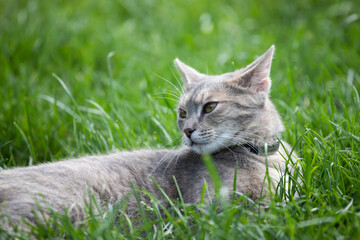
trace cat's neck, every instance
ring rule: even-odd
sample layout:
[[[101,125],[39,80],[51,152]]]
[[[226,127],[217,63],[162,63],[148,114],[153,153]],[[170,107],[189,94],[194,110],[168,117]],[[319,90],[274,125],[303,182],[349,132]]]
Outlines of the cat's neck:
[[[245,139],[247,143],[256,146],[263,146],[265,145],[270,146],[276,143],[281,136],[281,133],[284,129],[284,127],[280,117],[275,107],[271,101],[268,98],[265,102],[264,108],[261,113],[262,117],[256,119],[258,120],[251,125],[252,130],[252,134]]]

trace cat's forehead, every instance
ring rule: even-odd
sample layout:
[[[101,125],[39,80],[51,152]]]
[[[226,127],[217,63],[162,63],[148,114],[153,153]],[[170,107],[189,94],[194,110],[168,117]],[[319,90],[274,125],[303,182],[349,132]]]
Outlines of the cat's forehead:
[[[186,85],[183,93],[180,99],[179,105],[183,105],[184,106],[190,103],[195,104],[202,104],[213,101],[223,101],[228,99],[232,95],[226,85],[218,81],[211,79],[206,79],[200,82]]]

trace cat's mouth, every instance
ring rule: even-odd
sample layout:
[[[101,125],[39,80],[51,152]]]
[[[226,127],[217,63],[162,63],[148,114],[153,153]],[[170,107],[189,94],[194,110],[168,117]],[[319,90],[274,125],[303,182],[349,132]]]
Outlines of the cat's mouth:
[[[219,150],[219,146],[220,147],[217,141],[214,141],[215,139],[206,138],[206,139],[191,136],[191,138],[185,137],[184,136],[183,141],[184,145],[186,145],[196,152],[200,154],[210,154]]]
[[[208,144],[206,143],[199,143],[192,141],[191,140],[190,146],[193,147],[194,145],[197,146],[202,146]]]
[[[206,142],[204,143],[192,141],[185,144],[188,145],[190,147],[196,152],[200,154],[209,154],[213,153],[216,149],[214,149],[215,146],[210,142]]]
[[[183,143],[191,148],[191,149],[200,154],[211,154],[217,152],[230,146],[231,141],[227,139],[231,139],[232,135],[228,133],[224,132],[222,135],[218,135],[214,134],[210,137],[204,139],[202,138],[198,139],[188,138],[183,138]]]

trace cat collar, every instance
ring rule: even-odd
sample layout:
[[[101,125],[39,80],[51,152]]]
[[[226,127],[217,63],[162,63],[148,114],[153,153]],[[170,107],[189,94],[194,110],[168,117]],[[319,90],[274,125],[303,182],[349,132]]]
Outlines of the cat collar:
[[[250,152],[259,155],[263,155],[263,156],[272,154],[276,152],[279,148],[280,144],[279,141],[277,141],[271,145],[263,146],[256,146],[250,143],[245,143],[247,144],[242,145],[242,147],[248,149],[249,151]]]

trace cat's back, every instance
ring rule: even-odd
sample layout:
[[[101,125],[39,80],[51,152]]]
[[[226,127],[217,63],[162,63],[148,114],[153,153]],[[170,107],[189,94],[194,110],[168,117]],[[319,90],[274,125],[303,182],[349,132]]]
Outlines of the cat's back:
[[[15,222],[20,216],[34,222],[32,211],[37,209],[37,205],[50,207],[58,212],[63,213],[65,208],[71,208],[70,214],[76,219],[81,219],[84,215],[84,205],[92,196],[98,201],[105,201],[104,204],[113,203],[121,199],[132,190],[132,181],[141,188],[147,188],[151,183],[149,174],[158,163],[165,157],[173,153],[168,150],[139,150],[130,152],[118,152],[105,155],[92,156],[88,156],[56,162],[42,164],[34,166],[10,169],[0,171],[0,212],[10,215]],[[166,179],[160,179],[162,181],[166,181]]]
[[[46,184],[52,180],[61,179],[65,181],[69,180],[69,183],[76,180],[78,178],[96,178],[98,174],[102,176],[113,175],[122,175],[122,177],[130,176],[135,176],[133,169],[142,169],[151,168],[155,164],[165,155],[170,154],[169,150],[136,150],[138,151],[126,152],[116,152],[104,155],[86,156],[78,158],[40,164],[33,166],[14,168],[6,170],[0,170],[0,182],[9,184],[13,181],[30,181],[43,180],[42,184]],[[146,172],[136,171],[136,175],[142,175]]]

